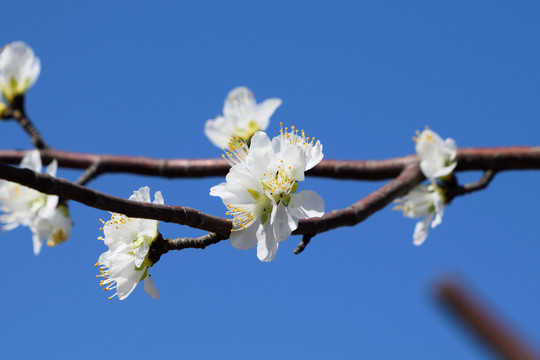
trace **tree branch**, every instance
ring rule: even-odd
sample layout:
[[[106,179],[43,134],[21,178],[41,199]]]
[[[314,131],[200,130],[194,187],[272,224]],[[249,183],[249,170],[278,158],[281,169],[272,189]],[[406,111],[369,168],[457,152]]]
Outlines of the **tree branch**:
[[[43,150],[49,148],[41,135],[30,119],[26,114],[24,106],[24,95],[19,95],[21,96],[16,96],[13,100],[11,109],[7,109],[3,114],[3,118],[14,118],[17,122],[26,132],[29,136],[36,149]]]
[[[225,176],[231,167],[222,159],[163,159],[133,156],[81,153],[51,149],[41,151],[43,161],[46,165],[56,158],[60,167],[78,169],[86,169],[100,159],[100,173],[128,173],[173,178]],[[540,169],[540,146],[521,147],[514,146],[494,148],[466,148],[458,150],[456,171],[483,170],[503,171],[510,170]],[[343,179],[368,180],[379,180],[392,179],[399,175],[404,168],[417,160],[416,154],[406,156],[380,160],[323,160],[315,167],[306,173],[309,176]],[[19,164],[26,151],[8,150],[0,150],[0,161],[9,164]]]
[[[538,360],[540,357],[535,351],[512,331],[483,304],[455,280],[448,279],[441,282],[437,285],[437,296],[439,301],[453,314],[468,326],[474,334],[502,358],[512,360]]]

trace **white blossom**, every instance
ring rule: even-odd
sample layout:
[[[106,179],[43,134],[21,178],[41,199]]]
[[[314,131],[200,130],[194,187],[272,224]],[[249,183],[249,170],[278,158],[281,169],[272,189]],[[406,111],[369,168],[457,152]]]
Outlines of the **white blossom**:
[[[0,54],[0,88],[5,99],[11,103],[15,96],[24,94],[36,81],[40,73],[41,67],[40,60],[35,55],[32,49],[25,42],[17,41],[10,44],[5,45]]]
[[[140,281],[145,280],[144,290],[153,298],[158,299],[159,294],[147,270],[154,264],[147,258],[150,246],[158,236],[158,220],[131,218],[122,214],[112,213],[111,220],[104,222],[103,229],[105,237],[98,237],[110,248],[100,256],[96,266],[100,266],[100,274],[96,276],[102,278],[100,284],[106,290],[117,290],[109,299],[117,295],[120,300],[125,299],[134,289]],[[139,190],[135,191],[129,200],[150,203],[150,189],[142,186]],[[164,204],[161,192],[157,191],[154,196],[154,204]]]
[[[221,148],[226,147],[231,139],[237,136],[242,138],[248,142],[254,133],[260,130],[265,130],[268,126],[270,118],[275,111],[282,103],[281,99],[276,98],[268,99],[259,104],[256,103],[253,93],[246,87],[238,87],[230,91],[224,103],[223,112],[223,116],[219,116],[214,119],[208,120],[205,124],[204,132],[213,144]]]
[[[450,138],[443,140],[437,133],[427,128],[421,133],[417,132],[417,135],[414,139],[416,143],[416,151],[421,161],[420,163],[420,167],[424,175],[429,179],[433,181],[438,178],[441,178],[450,175],[454,170],[457,164],[456,158],[457,154],[457,147],[455,141]]]
[[[66,206],[62,205],[58,206],[59,200],[58,196],[54,195],[47,195],[33,189],[11,182],[2,180],[0,183],[0,201],[4,214],[0,216],[0,222],[4,223],[3,230],[10,230],[22,225],[30,228],[33,234],[33,250],[36,255],[40,252],[44,239],[49,246],[54,246],[66,240],[70,236],[72,223]],[[40,154],[38,150],[34,150],[27,153],[23,158],[19,167],[29,169],[36,172],[41,172],[42,168],[42,164]],[[56,160],[52,160],[45,172],[51,176],[56,176],[57,165]]]
[[[416,223],[413,237],[413,244],[420,245],[424,242],[428,235],[429,227],[434,228],[441,223],[445,205],[441,190],[435,183],[428,185],[419,185],[402,198],[394,200],[398,205],[394,207],[394,210],[403,210],[403,215],[414,219],[423,218]]]
[[[318,194],[312,191],[304,191],[296,193],[299,181],[303,181],[308,162],[319,155],[311,152],[307,155],[305,145],[290,141],[287,146],[281,143],[276,148],[264,132],[258,132],[252,138],[248,152],[245,147],[238,151],[241,155],[231,154],[235,160],[225,182],[211,188],[210,195],[221,197],[228,210],[227,214],[233,217],[233,227],[230,239],[232,245],[239,249],[249,249],[257,245],[257,256],[262,261],[270,261],[275,258],[279,243],[287,239],[298,226],[298,220],[322,216],[324,212],[324,202]]]

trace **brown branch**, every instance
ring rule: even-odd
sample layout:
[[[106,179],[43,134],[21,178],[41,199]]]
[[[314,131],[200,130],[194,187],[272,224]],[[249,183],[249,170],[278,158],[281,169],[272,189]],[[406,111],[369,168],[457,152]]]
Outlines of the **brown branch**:
[[[56,158],[60,167],[79,169],[86,169],[100,159],[100,173],[128,173],[173,178],[196,177],[225,176],[231,167],[222,159],[161,159],[138,156],[132,156],[80,153],[52,149],[48,149],[41,152],[43,160],[46,164]],[[508,170],[540,169],[540,146],[534,147],[515,147],[483,148],[467,148],[458,150],[458,165],[456,171],[481,170],[492,170],[496,172]],[[323,160],[314,168],[307,172],[307,176],[312,176],[343,179],[370,180],[379,180],[392,179],[399,175],[404,168],[417,160],[416,154],[406,156],[380,160]],[[9,164],[19,164],[26,151],[0,150],[0,161]]]
[[[231,168],[224,159],[161,159],[138,156],[131,156],[81,153],[51,149],[41,151],[42,161],[47,164],[56,159],[60,167],[78,169],[87,169],[99,159],[100,163],[100,173],[126,173],[174,178],[193,178],[217,176],[225,176]],[[392,159],[364,161],[354,160],[324,160],[313,169],[307,172],[308,176],[326,177],[344,179],[369,180],[381,180],[395,178],[409,164],[415,161],[416,156],[406,156]],[[0,161],[9,164],[19,164],[26,152],[14,150],[0,150]]]
[[[453,314],[468,326],[471,331],[486,345],[496,352],[500,357],[505,359],[536,360],[540,359],[540,357],[524,340],[519,337],[501,320],[492,312],[488,310],[486,305],[464,288],[455,280],[448,279],[441,282],[437,285],[437,296],[439,301]]]
[[[328,160],[310,171],[322,176],[333,176],[337,174],[340,179],[346,176],[374,179],[374,175],[366,177],[371,170],[377,177],[388,176],[398,168],[403,167],[399,176],[365,198],[344,209],[334,210],[319,218],[301,220],[293,235],[307,234],[311,236],[343,226],[353,226],[364,220],[375,212],[382,209],[396,198],[404,195],[421,182],[424,178],[418,167],[418,159],[414,156],[377,161],[340,161]],[[0,178],[19,183],[44,193],[57,195],[65,199],[71,199],[91,207],[125,214],[126,216],[153,219],[184,225],[220,234],[226,238],[230,236],[231,224],[228,220],[203,213],[195,209],[186,207],[157,205],[134,202],[108,195],[62,179],[56,179],[45,174],[38,174],[31,171],[0,164]],[[229,168],[223,160],[166,160],[106,155],[100,155],[99,168],[116,164],[124,166],[123,170],[132,170],[166,176],[170,176],[182,174],[186,176],[204,176],[207,169],[210,174],[216,175]],[[460,169],[465,170],[481,169],[488,165],[498,170],[523,169],[540,169],[540,151],[536,148],[528,147],[490,149],[465,149],[459,156],[463,158],[469,158]],[[44,150],[45,156],[64,154],[62,160],[65,164],[78,165],[92,165],[97,158],[93,155]],[[24,153],[11,150],[12,159],[18,158]],[[481,184],[470,187],[479,189]],[[486,176],[484,182],[490,180],[490,176]],[[358,163],[358,169],[353,165]],[[381,164],[380,170],[376,164]],[[7,155],[5,150],[2,155]]]
[[[295,234],[310,234],[314,235],[340,227],[345,226],[353,226],[364,220],[376,211],[380,210],[393,201],[397,197],[404,195],[421,182],[424,178],[419,168],[417,163],[413,163],[404,169],[399,176],[371,194],[354,204],[344,209],[334,210],[319,218],[313,218],[299,221],[299,228],[292,233]]]
[[[124,214],[129,217],[153,219],[187,226],[228,235],[232,225],[225,219],[206,214],[194,209],[187,207],[159,205],[132,201],[108,195],[68,181],[64,179],[57,179],[46,174],[36,173],[27,169],[22,169],[0,164],[0,178],[18,183],[35,189],[43,193],[57,195],[65,199],[70,199],[95,208]]]
[[[173,239],[163,238],[161,234],[159,234],[157,239],[153,242],[149,252],[149,258],[152,263],[158,262],[161,256],[171,250],[180,250],[188,248],[192,248],[203,249],[210,245],[215,244],[227,238],[227,236],[214,233],[209,233],[209,234],[196,238],[191,238],[189,237]]]
[[[471,193],[477,191],[481,190],[487,187],[494,178],[496,172],[492,170],[486,170],[478,181],[470,183],[464,184],[463,186],[459,186],[455,177],[453,177],[451,182],[447,184],[447,189],[446,187],[445,192],[447,199],[447,203],[450,203],[455,197]]]
[[[131,201],[108,195],[68,181],[64,179],[57,179],[46,174],[36,173],[27,169],[22,169],[0,164],[0,178],[10,181],[16,182],[44,193],[57,195],[65,199],[70,199],[95,208],[124,214],[129,217],[153,219],[174,223],[217,233],[223,235],[224,239],[229,237],[232,226],[229,220],[209,215],[188,207],[158,205]],[[347,208],[330,212],[319,218],[300,220],[298,228],[292,234],[308,234],[313,235],[343,226],[352,226],[363,220],[373,213],[381,209],[389,203],[396,197],[405,194],[423,179],[417,165],[408,166],[398,177],[364,199]]]
[[[3,115],[4,118],[11,117],[16,120],[19,125],[23,128],[30,137],[33,144],[37,149],[42,150],[49,148],[48,146],[39,132],[25,112],[24,103],[24,95],[19,95],[21,96],[16,96],[13,100],[11,109],[6,110]]]

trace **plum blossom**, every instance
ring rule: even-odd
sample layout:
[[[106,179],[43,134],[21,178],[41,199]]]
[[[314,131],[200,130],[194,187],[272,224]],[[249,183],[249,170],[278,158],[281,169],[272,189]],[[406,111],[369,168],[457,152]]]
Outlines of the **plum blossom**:
[[[159,236],[157,220],[131,218],[122,214],[112,213],[111,220],[104,222],[102,227],[105,237],[98,237],[109,247],[108,251],[102,253],[95,265],[99,267],[100,274],[95,277],[102,278],[100,284],[106,290],[117,290],[109,299],[117,295],[120,300],[125,299],[135,288],[140,281],[145,280],[144,289],[152,298],[159,299],[159,294],[147,270],[154,264],[148,257],[150,246]],[[128,200],[151,203],[149,187],[145,186],[134,192]],[[154,204],[164,204],[161,192],[157,191],[154,196]]]
[[[33,234],[33,249],[36,256],[40,251],[43,243],[46,239],[49,246],[54,246],[68,239],[71,234],[72,223],[66,204],[59,204],[59,197],[55,195],[48,195],[16,183],[0,180],[0,201],[4,214],[0,216],[0,222],[4,223],[3,230],[11,230],[21,225],[29,227]],[[40,154],[38,150],[29,151],[23,158],[19,167],[41,173],[42,165]],[[56,176],[57,164],[54,159],[45,170],[51,176]]]
[[[435,183],[428,185],[419,185],[402,198],[394,200],[398,205],[394,206],[394,210],[403,210],[403,215],[413,219],[423,218],[416,223],[413,237],[413,243],[419,246],[426,240],[429,231],[429,227],[434,228],[441,223],[445,205],[441,189]]]
[[[303,181],[308,165],[315,166],[322,158],[322,147],[318,141],[315,150],[304,141],[299,141],[290,135],[287,143],[277,136],[272,142],[264,132],[256,132],[252,138],[249,149],[245,146],[230,150],[228,154],[232,167],[226,178],[225,182],[211,188],[210,195],[221,197],[228,210],[227,214],[232,216],[233,227],[230,239],[232,245],[239,249],[249,249],[257,245],[257,257],[262,261],[270,261],[275,258],[279,243],[287,239],[298,226],[298,220],[322,216],[324,212],[324,201],[316,192],[307,190],[297,193],[298,182]]]
[[[17,41],[4,46],[0,53],[0,88],[3,96],[7,102],[11,103],[14,97],[24,94],[36,81],[39,76],[41,68],[40,60],[35,55],[32,49],[25,42]]]
[[[416,151],[421,161],[420,163],[420,167],[423,173],[429,180],[433,181],[439,178],[443,178],[452,174],[457,164],[456,155],[457,157],[457,147],[454,139],[449,138],[444,141],[437,133],[427,128],[421,132],[417,132],[417,136],[413,138],[416,144]]]
[[[223,114],[213,119],[208,120],[205,124],[204,132],[213,144],[221,148],[227,147],[230,140],[237,136],[249,142],[254,133],[260,130],[265,130],[268,126],[270,118],[276,110],[282,103],[281,99],[276,98],[268,99],[257,105],[253,93],[246,87],[238,87],[230,91],[224,103]]]

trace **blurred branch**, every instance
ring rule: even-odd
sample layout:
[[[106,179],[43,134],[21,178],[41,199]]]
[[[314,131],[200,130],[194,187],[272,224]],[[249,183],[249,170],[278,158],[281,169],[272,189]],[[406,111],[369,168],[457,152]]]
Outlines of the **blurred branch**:
[[[454,181],[448,189],[446,193],[448,198],[448,203],[457,196],[463,195],[484,189],[486,188],[493,179],[495,175],[495,171],[490,169],[485,171],[482,176],[478,181],[471,183],[464,184],[463,186],[459,186],[456,181],[454,176]]]
[[[488,310],[486,306],[468,290],[467,290],[455,280],[448,279],[440,282],[437,286],[437,296],[439,301],[454,315],[467,325],[472,332],[486,345],[496,352],[502,359],[523,360],[538,360],[540,357],[529,345],[514,332],[499,318],[492,312]]]

